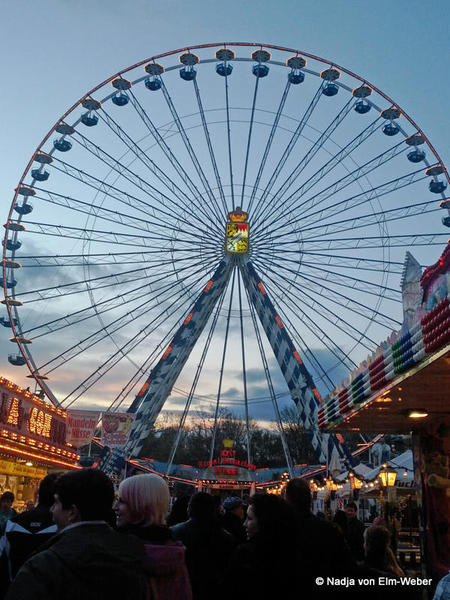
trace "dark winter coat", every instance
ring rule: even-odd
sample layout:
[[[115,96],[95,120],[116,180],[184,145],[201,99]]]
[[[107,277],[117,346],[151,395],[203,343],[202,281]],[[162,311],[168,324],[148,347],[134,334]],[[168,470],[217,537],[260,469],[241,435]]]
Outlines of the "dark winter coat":
[[[186,561],[191,581],[194,600],[208,600],[217,597],[230,557],[235,545],[233,537],[219,525],[217,521],[205,523],[192,517],[188,521],[176,525],[171,528],[172,534],[174,538],[181,541],[186,546]]]
[[[147,585],[143,569],[144,548],[142,542],[131,536],[119,535],[103,521],[79,523],[64,529],[49,540],[40,552],[29,558],[19,571],[8,592],[7,600],[96,600],[103,598],[110,600],[145,600],[147,596]]]

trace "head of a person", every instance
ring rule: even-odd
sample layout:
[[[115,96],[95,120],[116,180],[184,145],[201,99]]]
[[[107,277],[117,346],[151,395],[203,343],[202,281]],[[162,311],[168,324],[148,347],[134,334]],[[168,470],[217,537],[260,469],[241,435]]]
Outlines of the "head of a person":
[[[285,489],[285,496],[286,500],[295,510],[297,512],[304,515],[309,514],[311,507],[311,492],[309,484],[304,478],[294,478],[289,480]]]
[[[54,502],[51,508],[53,519],[59,530],[71,524],[83,521],[108,521],[114,497],[114,490],[113,485],[109,478],[101,471],[89,468],[76,471],[67,472],[59,476],[55,482],[54,495]]]
[[[348,521],[356,518],[357,516],[357,507],[355,503],[353,502],[349,502],[345,507],[345,513]]]
[[[235,496],[228,496],[223,502],[222,506],[226,514],[227,513],[232,513],[238,517],[242,520],[244,520],[244,510],[243,501],[239,497]]]
[[[337,510],[333,518],[333,522],[337,524],[343,530],[345,530],[347,524],[347,520],[346,513],[342,510]]]
[[[294,520],[291,506],[283,499],[278,496],[267,494],[257,494],[251,497],[247,511],[247,515],[244,523],[247,533],[247,538],[250,539],[258,534],[268,540],[274,541],[281,539],[292,534],[293,524]]]
[[[205,492],[198,492],[193,494],[188,505],[188,514],[190,518],[209,523],[216,519],[217,511],[216,503],[212,495]]]
[[[1,496],[0,499],[0,512],[6,513],[10,510],[15,499],[15,497],[13,493],[9,491],[5,491]]]
[[[390,546],[390,534],[387,528],[382,526],[371,526],[366,529],[364,533],[364,548],[366,557],[379,564],[386,557],[387,551]]]
[[[56,472],[49,474],[42,479],[39,486],[38,495],[38,501],[39,505],[50,508],[54,504],[55,483],[58,478],[61,474]]]
[[[130,477],[122,481],[119,487],[119,496],[114,505],[114,509],[116,513],[116,520],[118,528],[130,525],[140,525],[145,526],[156,525],[158,526],[165,525],[165,521],[169,508],[170,494],[168,485],[164,479],[160,476],[155,474],[143,474]]]

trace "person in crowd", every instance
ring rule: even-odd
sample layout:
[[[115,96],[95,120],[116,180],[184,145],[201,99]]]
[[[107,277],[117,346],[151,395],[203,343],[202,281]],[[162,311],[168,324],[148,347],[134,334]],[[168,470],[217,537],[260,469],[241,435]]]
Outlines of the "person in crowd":
[[[343,534],[345,536],[347,529],[347,520],[345,512],[342,510],[337,510],[333,518],[333,523],[337,525]]]
[[[21,568],[9,588],[6,600],[97,600],[102,597],[111,600],[147,600],[148,588],[143,569],[144,548],[141,542],[133,536],[123,536],[113,530],[106,522],[114,499],[113,484],[103,472],[93,469],[83,469],[64,473],[55,481],[54,502],[51,509],[58,531],[43,547],[40,552],[30,557]]]
[[[171,533],[165,522],[169,508],[170,493],[166,481],[160,476],[156,474],[142,474],[132,476],[122,481],[119,487],[119,496],[114,505],[114,509],[117,516],[117,527],[119,532],[132,534],[144,541],[145,555],[144,563],[152,599],[158,599],[191,600],[192,596],[190,582],[185,560],[185,549],[182,544],[173,540]]]
[[[399,577],[404,576],[404,573],[398,563],[390,543],[391,537],[387,528],[380,526],[371,526],[364,531],[364,545],[365,557],[364,564],[374,569]]]
[[[210,494],[203,492],[198,492],[191,497],[188,509],[189,518],[186,522],[175,525],[171,529],[174,538],[181,541],[186,547],[186,560],[192,586],[194,600],[207,600],[218,597],[220,592],[224,573],[235,544],[233,537],[221,527],[214,499]]]
[[[186,495],[182,495],[176,499],[168,516],[166,521],[168,526],[170,527],[179,523],[187,521],[188,517],[188,513],[187,511],[190,497]]]
[[[432,600],[450,600],[450,572],[448,574],[441,578],[436,588],[435,593]]]
[[[0,535],[3,535],[5,531],[7,521],[18,515],[16,511],[12,506],[14,502],[15,498],[14,494],[10,491],[6,491],[1,495],[0,500]]]
[[[221,517],[221,521],[222,527],[232,535],[237,543],[244,543],[247,538],[246,531],[244,525],[244,511],[243,502],[238,496],[229,496],[222,502],[223,511],[224,511]]]
[[[36,507],[20,514],[6,522],[5,534],[0,541],[0,545],[6,557],[8,572],[8,580],[12,580],[28,557],[55,534],[57,529],[51,510],[54,500],[55,481],[60,474],[55,472],[47,475],[40,483],[38,494],[38,503]]]
[[[364,531],[364,547],[365,557],[363,562],[359,563],[355,573],[355,584],[352,588],[350,598],[359,598],[363,597],[367,600],[417,600],[422,597],[420,589],[415,589],[410,586],[402,585],[400,579],[404,574],[398,563],[390,545],[390,534],[387,528],[382,526],[372,525]],[[372,585],[367,585],[364,581],[373,581]],[[391,581],[390,585],[386,585],[387,577]],[[392,583],[393,580],[397,580],[397,584]]]
[[[353,571],[355,565],[343,533],[337,525],[312,514],[311,507],[312,496],[309,484],[304,478],[293,478],[286,485],[286,500],[293,507],[295,515],[298,545],[302,556],[302,564],[305,570],[305,584],[312,598],[324,598],[333,597],[333,588],[324,586],[319,589],[315,583],[316,578],[339,577],[349,576]]]
[[[257,494],[251,497],[244,525],[246,529],[248,541],[238,546],[232,556],[225,580],[223,597],[239,600],[270,597],[288,600],[300,597],[297,586],[293,584],[293,577],[303,585],[303,575],[295,532],[295,517],[291,506],[284,499],[274,495]]]
[[[354,502],[350,502],[345,506],[345,510],[347,521],[347,527],[345,536],[351,552],[356,561],[360,561],[364,560],[364,535],[365,525],[357,517],[357,506]]]

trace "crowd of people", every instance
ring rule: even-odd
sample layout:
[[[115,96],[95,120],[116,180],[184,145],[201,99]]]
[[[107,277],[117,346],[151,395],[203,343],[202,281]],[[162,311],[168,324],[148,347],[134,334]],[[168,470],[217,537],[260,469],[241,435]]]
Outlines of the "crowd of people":
[[[389,531],[380,524],[366,528],[358,518],[356,505],[350,502],[332,523],[311,513],[311,492],[307,482],[299,478],[289,480],[283,497],[263,493],[245,497],[229,496],[223,500],[206,492],[195,493],[189,498],[178,498],[169,513],[170,496],[167,482],[157,474],[134,475],[122,481],[116,498],[113,485],[103,472],[93,469],[82,470],[49,475],[40,482],[38,506],[19,515],[13,513],[11,496],[7,496],[5,504],[9,517],[3,520],[3,534],[0,541],[1,594],[7,600],[92,600],[102,598],[109,600],[194,600],[219,599],[247,600],[276,596],[284,599],[361,598],[414,598],[414,590],[398,585],[377,585],[380,578],[399,582],[403,573],[391,548]]]

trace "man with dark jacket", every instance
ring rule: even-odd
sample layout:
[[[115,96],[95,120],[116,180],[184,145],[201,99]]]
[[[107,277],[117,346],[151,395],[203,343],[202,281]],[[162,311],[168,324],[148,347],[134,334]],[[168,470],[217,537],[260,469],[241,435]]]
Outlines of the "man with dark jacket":
[[[244,509],[242,500],[236,496],[229,496],[223,501],[222,505],[224,512],[221,518],[221,526],[227,531],[232,534],[237,544],[246,542],[247,538],[246,531],[244,525]]]
[[[353,502],[349,502],[345,507],[345,511],[347,520],[346,537],[351,553],[356,561],[364,561],[364,537],[365,525],[357,517],[357,505]]]
[[[210,494],[203,492],[198,492],[192,496],[188,508],[189,520],[171,527],[172,534],[175,540],[181,541],[186,548],[186,562],[191,582],[194,600],[209,600],[219,595],[222,580],[235,544],[233,537],[221,527],[216,511],[214,500]]]
[[[104,597],[110,600],[144,600],[148,591],[143,569],[144,550],[142,542],[136,538],[115,532],[107,523],[114,497],[113,485],[106,475],[99,470],[85,469],[66,473],[59,477],[55,484],[54,503],[51,510],[59,532],[44,545],[41,551],[27,560],[12,583],[7,596],[7,600],[97,600]]]
[[[295,510],[299,549],[302,559],[302,569],[306,575],[304,583],[309,591],[309,597],[316,599],[340,597],[335,588],[326,585],[327,577],[335,577],[340,578],[351,575],[355,567],[349,548],[341,531],[337,525],[315,516],[311,511],[311,493],[309,484],[304,478],[294,478],[287,483],[286,490],[286,500]],[[325,585],[319,585],[315,582],[324,580]]]

